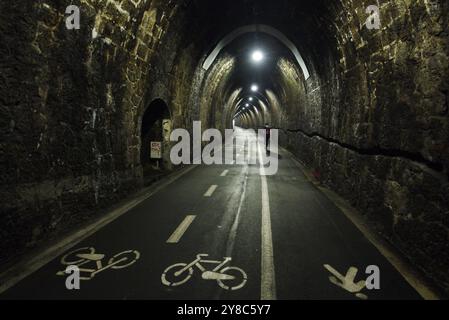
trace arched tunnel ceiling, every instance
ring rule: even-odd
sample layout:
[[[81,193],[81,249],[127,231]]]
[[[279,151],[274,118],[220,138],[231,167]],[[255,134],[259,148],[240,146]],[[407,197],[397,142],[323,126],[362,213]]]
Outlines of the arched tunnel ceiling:
[[[219,76],[222,84],[213,91],[209,91],[211,96],[221,96],[215,101],[222,101],[216,106],[224,108],[226,120],[224,126],[231,127],[231,120],[236,115],[252,111],[244,107],[248,102],[257,113],[252,118],[258,118],[259,123],[264,122],[267,118],[272,119],[279,118],[279,114],[273,115],[267,115],[274,112],[279,113],[280,102],[286,94],[286,86],[294,87],[300,85],[300,80],[304,78],[292,52],[282,41],[266,33],[246,33],[228,44],[220,53],[209,73]],[[258,63],[252,61],[251,55],[255,50],[259,50],[264,54],[264,59]],[[293,83],[286,81],[292,72],[294,76]],[[260,88],[254,93],[251,89],[251,85],[256,85]],[[223,62],[232,58],[232,68],[228,68],[228,63]],[[270,100],[266,95],[269,90],[274,100]],[[271,106],[275,99],[277,107]],[[249,101],[250,96],[255,101]],[[233,94],[238,90],[238,95]]]
[[[235,114],[234,106],[230,108],[228,99],[234,90],[242,89],[242,99],[247,93],[247,88],[251,82],[261,83],[261,94],[265,94],[265,90],[269,88],[278,102],[278,106],[285,109],[286,97],[296,87],[304,87],[303,81],[311,79],[313,73],[324,73],[321,82],[328,76],[321,59],[330,60],[335,53],[325,40],[331,38],[335,42],[332,23],[329,23],[340,3],[329,5],[324,1],[308,1],[294,2],[283,0],[274,3],[267,1],[228,1],[219,8],[206,1],[195,1],[195,6],[188,6],[202,31],[198,35],[198,44],[210,43],[214,46],[202,48],[204,55],[201,59],[201,67],[208,73],[223,72],[211,66],[218,63],[220,58],[228,54],[234,57],[242,54],[233,52],[233,48],[244,45],[243,39],[259,38],[270,39],[286,50],[278,58],[288,60],[289,73],[298,74],[300,78],[287,80],[288,76],[279,64],[264,75],[260,76],[258,81],[256,76],[259,72],[254,67],[254,75],[244,71],[250,64],[241,63],[241,59],[237,59],[232,69],[226,69],[229,74],[214,77],[218,79],[226,80],[224,84],[216,86],[216,93],[206,88],[202,91],[208,94],[208,103],[217,104],[216,108],[225,108],[225,113]],[[272,110],[270,103],[266,103],[267,109]],[[255,48],[247,47],[247,54]],[[224,126],[230,126],[230,121],[226,120]],[[317,86],[313,80],[308,85]],[[201,26],[210,24],[207,28]],[[228,115],[223,116],[229,119]]]
[[[7,227],[0,230],[0,263],[33,246],[59,230],[64,230],[137,190],[143,183],[142,149],[149,146],[142,137],[144,114],[156,99],[163,100],[169,111],[161,115],[169,133],[170,127],[191,130],[193,122],[201,121],[205,128],[227,129],[237,113],[243,127],[254,128],[266,121],[281,129],[280,144],[288,149],[328,187],[335,190],[365,215],[406,254],[449,293],[449,208],[449,81],[448,24],[449,2],[424,0],[373,1],[379,6],[382,29],[374,30],[365,27],[367,2],[362,0],[169,0],[102,0],[54,1],[6,0],[1,2],[0,27],[2,38],[0,72],[1,163],[6,168],[1,176],[2,224]],[[81,9],[81,26],[79,30],[65,28],[67,3],[77,3]],[[255,67],[246,59],[257,39],[269,57],[264,64]],[[259,85],[257,109],[242,114],[238,108],[252,94],[248,88],[253,82]]]
[[[276,29],[270,26],[261,24],[257,24],[253,25],[244,26],[233,31],[225,37],[218,43],[214,49],[206,59],[203,65],[204,70],[208,70],[222,50],[234,40],[244,34],[249,33],[264,33],[270,35],[274,37],[280,41],[291,51],[300,67],[306,80],[311,76],[306,65],[303,58],[297,48],[283,33]]]

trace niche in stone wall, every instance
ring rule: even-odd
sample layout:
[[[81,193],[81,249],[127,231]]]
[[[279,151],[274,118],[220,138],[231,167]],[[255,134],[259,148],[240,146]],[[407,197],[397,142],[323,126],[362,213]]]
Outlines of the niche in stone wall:
[[[151,102],[146,109],[142,118],[141,131],[141,164],[143,168],[144,178],[154,176],[165,170],[171,169],[169,158],[169,154],[170,142],[169,138],[172,130],[172,122],[169,109],[166,103],[161,99],[156,99]],[[154,150],[154,142],[157,146],[160,142],[160,157],[155,157],[153,156],[159,152],[152,152],[152,142]]]

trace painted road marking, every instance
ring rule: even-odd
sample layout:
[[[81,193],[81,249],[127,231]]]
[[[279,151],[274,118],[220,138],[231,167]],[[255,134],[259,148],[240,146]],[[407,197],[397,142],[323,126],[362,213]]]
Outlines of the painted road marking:
[[[217,188],[219,186],[215,185],[212,185],[207,191],[204,195],[204,197],[211,197]]]
[[[276,295],[275,272],[274,266],[273,249],[272,230],[271,225],[270,208],[267,179],[266,178],[261,149],[259,142],[258,147],[260,163],[261,186],[262,198],[262,224],[261,233],[262,237],[261,246],[261,300],[276,300]]]
[[[172,244],[178,243],[196,217],[195,215],[188,215],[181,223],[178,227],[173,233],[167,241],[167,243]]]
[[[209,280],[216,281],[219,286],[224,289],[233,291],[238,290],[245,286],[247,279],[247,275],[241,268],[230,266],[225,266],[233,259],[230,257],[226,257],[221,261],[209,260],[203,259],[208,257],[208,254],[198,254],[195,260],[189,263],[178,263],[170,266],[162,273],[161,280],[162,284],[171,287],[181,286],[191,279],[194,271],[194,266],[196,266],[201,273],[201,278],[208,281]],[[207,265],[214,264],[218,265],[212,270],[207,270],[202,264],[202,263]]]
[[[413,266],[401,256],[397,254],[396,250],[386,243],[385,239],[384,239],[370,228],[362,217],[361,213],[351,206],[337,194],[329,189],[317,185],[315,180],[305,166],[299,162],[291,152],[283,148],[283,152],[287,153],[292,161],[295,165],[309,182],[318,187],[321,192],[340,209],[343,214],[352,222],[369,241],[394,267],[415,290],[426,300],[439,300],[444,299],[424,277],[417,274],[414,266]]]
[[[122,269],[130,266],[136,262],[140,257],[140,253],[135,250],[130,250],[121,252],[115,255],[111,259],[107,260],[104,254],[97,254],[94,247],[87,247],[74,250],[68,253],[61,258],[61,263],[65,266],[76,266],[83,275],[78,279],[83,280],[92,280],[97,274],[109,269]],[[67,276],[65,270],[55,273],[59,276]],[[107,265],[103,262],[108,260]]]
[[[228,174],[229,170],[224,170],[222,174],[219,176],[224,177]]]
[[[16,265],[0,273],[0,279],[8,279],[0,284],[0,294],[4,292],[26,278],[52,261],[74,246],[91,236],[110,223],[114,221],[128,212],[138,205],[157,194],[157,193],[198,167],[197,165],[191,165],[171,176],[164,179],[158,184],[156,184],[142,190],[133,200],[127,201],[116,209],[106,215],[98,221],[86,227],[76,231],[72,234],[64,238],[59,242],[45,250],[38,252],[35,258],[31,259],[19,264],[19,267]]]
[[[331,266],[327,264],[323,265],[333,276],[329,277],[330,282],[334,284],[351,293],[355,293],[358,298],[367,300],[369,298],[365,295],[360,292],[365,288],[365,280],[361,280],[355,283],[355,279],[359,270],[355,267],[351,266],[345,275],[341,274]]]

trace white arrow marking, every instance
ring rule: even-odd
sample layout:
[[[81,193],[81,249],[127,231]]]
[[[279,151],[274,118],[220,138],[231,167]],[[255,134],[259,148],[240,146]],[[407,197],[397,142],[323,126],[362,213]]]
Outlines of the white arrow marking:
[[[330,282],[338,286],[351,293],[358,293],[365,288],[365,280],[362,280],[356,283],[354,281],[358,271],[358,269],[354,267],[350,267],[345,276],[341,275],[339,272],[329,265],[323,265],[333,276],[329,277]]]

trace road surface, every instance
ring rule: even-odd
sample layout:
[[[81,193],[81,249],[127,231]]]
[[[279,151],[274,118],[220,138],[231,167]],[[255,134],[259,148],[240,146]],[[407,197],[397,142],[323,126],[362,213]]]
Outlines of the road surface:
[[[333,203],[309,181],[288,154],[280,151],[279,170],[275,176],[261,176],[260,164],[198,166],[100,230],[0,295],[0,299],[249,299],[421,299],[420,295],[406,282],[402,276]],[[380,290],[357,289],[357,284],[368,277],[364,270],[371,265],[378,266],[380,271]],[[80,290],[67,290],[66,275],[61,275],[69,263],[79,265],[82,277]],[[352,266],[353,280],[348,274],[348,283],[344,284],[337,274],[345,276]],[[225,264],[216,269],[219,264],[207,263],[207,260],[220,261]],[[239,135],[247,135],[249,139],[256,139],[245,131],[239,130]],[[201,254],[199,263],[188,266]],[[242,152],[240,146],[236,146],[236,153]]]

